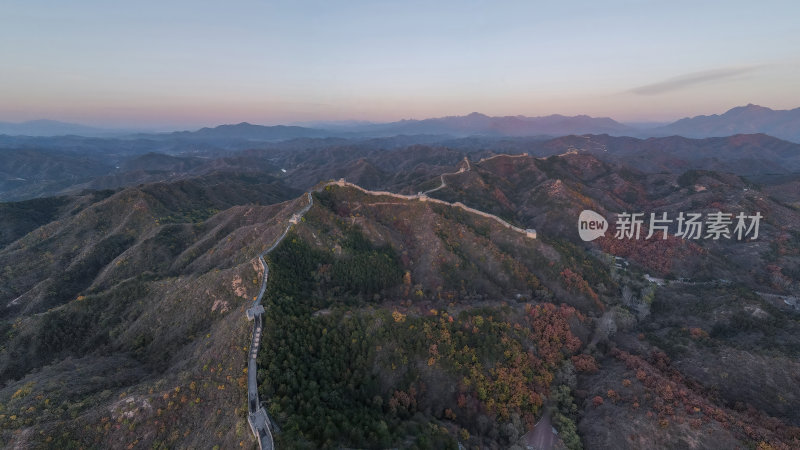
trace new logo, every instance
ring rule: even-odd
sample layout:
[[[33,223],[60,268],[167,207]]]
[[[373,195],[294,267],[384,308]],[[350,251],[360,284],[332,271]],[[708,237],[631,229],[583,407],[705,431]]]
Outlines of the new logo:
[[[592,241],[604,235],[608,228],[608,222],[603,216],[591,210],[584,210],[579,214],[578,225],[578,229],[580,237],[583,241]]]

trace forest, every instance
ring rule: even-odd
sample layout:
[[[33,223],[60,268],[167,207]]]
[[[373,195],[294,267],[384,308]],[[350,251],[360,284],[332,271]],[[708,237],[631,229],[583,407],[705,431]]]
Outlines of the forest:
[[[290,234],[269,256],[269,273],[264,338],[258,362],[260,395],[280,429],[276,444],[288,448],[331,448],[338,447],[383,448],[401,445],[410,448],[457,448],[458,443],[503,448],[517,441],[540,417],[554,383],[563,383],[560,371],[574,371],[571,356],[578,355],[583,345],[571,330],[571,324],[588,320],[571,306],[546,303],[516,307],[469,308],[456,312],[437,308],[418,315],[377,301],[386,291],[403,283],[404,271],[394,248],[374,246],[358,228],[344,226],[339,241],[341,253],[313,247],[296,234]],[[557,415],[558,425],[574,435],[575,424],[568,415],[574,408],[568,386],[560,385],[564,414]],[[580,448],[580,440],[566,437],[572,448]]]

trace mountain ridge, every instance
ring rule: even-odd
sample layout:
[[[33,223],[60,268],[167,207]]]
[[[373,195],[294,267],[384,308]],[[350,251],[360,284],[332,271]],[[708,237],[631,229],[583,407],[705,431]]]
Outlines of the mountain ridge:
[[[75,135],[93,137],[116,135],[161,140],[170,139],[187,140],[235,140],[268,142],[304,138],[324,138],[328,137],[369,138],[405,135],[446,135],[464,137],[476,135],[502,137],[545,136],[553,137],[574,134],[605,134],[645,138],[675,135],[697,138],[728,136],[738,134],[762,133],[800,143],[800,107],[788,110],[776,110],[751,103],[734,107],[723,113],[685,117],[670,123],[644,127],[641,123],[624,123],[609,117],[596,117],[583,114],[569,116],[558,114],[539,116],[512,115],[492,116],[478,112],[421,119],[405,119],[382,123],[358,121],[321,121],[298,125],[262,125],[244,122],[162,133],[135,133],[43,119],[20,123],[0,122],[0,134],[20,136],[60,136]]]
[[[751,103],[747,105],[734,107],[722,114],[702,115],[684,118],[662,127],[656,128],[652,131],[665,134],[675,134],[687,137],[714,137],[729,136],[735,134],[744,134],[763,133],[786,140],[800,142],[800,107],[789,110],[776,110]]]

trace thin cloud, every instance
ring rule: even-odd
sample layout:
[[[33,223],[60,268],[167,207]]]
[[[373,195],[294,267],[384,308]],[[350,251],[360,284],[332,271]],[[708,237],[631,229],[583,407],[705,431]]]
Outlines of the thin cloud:
[[[734,67],[717,69],[691,73],[663,81],[634,88],[630,92],[641,95],[655,95],[685,88],[693,85],[729,78],[747,73],[752,72],[760,68],[760,66],[748,66],[744,67]]]

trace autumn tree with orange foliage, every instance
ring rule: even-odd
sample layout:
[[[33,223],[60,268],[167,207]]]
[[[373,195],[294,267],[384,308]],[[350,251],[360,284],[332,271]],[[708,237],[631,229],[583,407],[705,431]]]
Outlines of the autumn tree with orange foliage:
[[[554,367],[565,358],[564,351],[568,354],[576,352],[581,346],[581,341],[572,333],[567,320],[580,314],[573,307],[565,305],[558,307],[550,303],[546,303],[532,307],[527,316],[532,329],[532,336],[537,347],[538,356],[547,364]]]
[[[647,390],[651,409],[645,414],[650,418],[655,418],[662,427],[670,427],[670,420],[680,423],[688,421],[690,425],[696,428],[712,420],[718,422],[722,427],[733,430],[741,439],[764,443],[775,449],[788,449],[800,448],[800,428],[787,425],[777,418],[767,416],[751,407],[739,412],[717,406],[701,394],[703,387],[686,379],[683,375],[670,365],[669,359],[663,352],[653,351],[647,361],[641,357],[615,348],[610,355],[623,362],[629,370],[634,370],[637,378]],[[633,406],[639,408],[639,403],[634,400]]]
[[[597,364],[595,360],[591,355],[585,354],[576,355],[571,358],[576,371],[586,373],[596,373],[599,369]]]
[[[659,230],[649,239],[618,239],[608,236],[599,238],[597,242],[603,251],[607,253],[629,259],[635,262],[659,275],[664,276],[672,272],[674,262],[694,254],[703,253],[703,249],[696,244],[671,235],[662,240],[662,235]]]
[[[567,290],[571,292],[583,294],[595,301],[598,301],[599,297],[589,284],[579,273],[575,272],[569,268],[564,268],[560,274]]]

